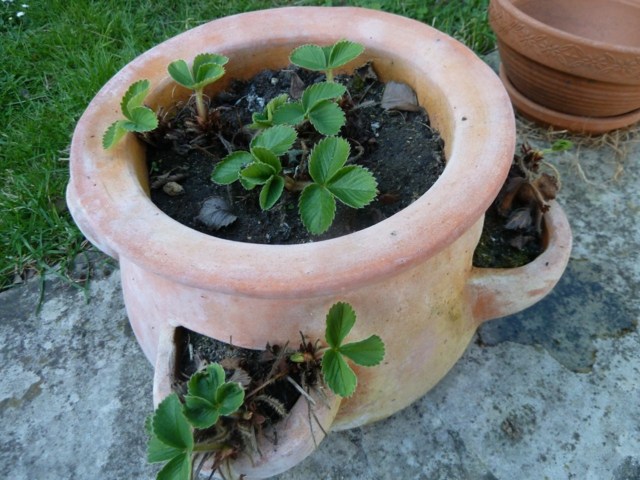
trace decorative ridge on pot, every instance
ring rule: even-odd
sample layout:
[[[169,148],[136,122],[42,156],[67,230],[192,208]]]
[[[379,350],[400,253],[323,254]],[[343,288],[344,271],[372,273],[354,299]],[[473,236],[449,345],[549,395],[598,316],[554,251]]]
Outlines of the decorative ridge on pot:
[[[216,20],[215,31],[203,25],[164,42],[127,65],[98,94],[78,123],[72,144],[71,178],[67,196],[72,215],[89,239],[114,257],[136,258],[136,263],[149,272],[160,272],[190,286],[255,297],[295,298],[301,295],[327,295],[406,270],[439,251],[477,222],[498,192],[509,168],[516,138],[513,114],[507,95],[495,74],[465,47],[432,28],[404,17],[358,8],[291,7],[243,14]],[[415,87],[419,102],[428,110],[432,124],[443,132],[448,165],[436,184],[413,204],[383,222],[343,237],[300,245],[260,245],[227,241],[199,233],[175,222],[155,207],[148,198],[144,167],[144,150],[131,135],[109,152],[100,148],[101,134],[119,114],[119,100],[129,84],[143,76],[158,86],[166,76],[166,65],[174,59],[191,57],[194,51],[216,50],[232,58],[227,76],[247,78],[263,68],[286,67],[291,45],[337,39],[346,33],[367,48],[361,61],[373,60],[383,80],[403,81]],[[154,90],[149,97],[152,105],[170,103],[185,92]],[[268,24],[277,16],[280,26],[269,30],[249,28],[258,24]],[[184,255],[178,260],[169,254],[178,249]],[[332,25],[333,35],[318,25]],[[462,68],[466,75],[451,74]],[[416,85],[419,78],[427,78],[426,82]],[[480,154],[476,146],[483,139]]]
[[[554,8],[561,8],[566,3],[564,15],[558,14],[552,9],[540,8],[539,12],[546,12],[549,16],[547,24],[518,7],[536,3],[538,8],[542,6],[540,2],[527,2],[515,0],[492,0],[489,6],[489,17],[491,25],[499,37],[517,51],[543,64],[559,70],[597,80],[628,85],[638,85],[640,81],[640,39],[637,22],[634,30],[629,26],[624,33],[631,32],[632,36],[628,44],[623,44],[603,35],[617,35],[621,38],[620,30],[621,22],[635,18],[640,19],[640,3],[616,0],[589,0],[554,2]],[[555,15],[561,21],[575,16],[574,28],[590,32],[583,35],[558,28],[553,25]],[[589,24],[590,19],[611,24],[612,28],[605,33]],[[593,37],[597,35],[602,36],[602,40]],[[628,13],[635,13],[635,17]]]

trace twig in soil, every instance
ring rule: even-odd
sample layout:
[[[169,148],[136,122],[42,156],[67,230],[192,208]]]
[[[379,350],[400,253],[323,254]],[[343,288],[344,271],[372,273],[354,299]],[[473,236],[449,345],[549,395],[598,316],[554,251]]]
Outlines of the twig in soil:
[[[158,176],[151,184],[151,189],[158,189],[162,187],[166,184],[170,182],[178,182],[182,180],[188,176],[184,173],[172,173],[176,170],[174,168],[168,172]]]
[[[233,145],[228,141],[224,138],[220,132],[218,132],[217,135],[218,138],[225,148],[229,154],[233,153]]]
[[[364,149],[360,143],[353,139],[350,139],[356,144],[355,146],[355,150],[357,151],[356,155],[349,158],[349,161],[354,162],[358,160],[359,158],[363,156],[365,150]]]
[[[309,403],[315,406],[316,404],[315,400],[290,376],[288,375],[287,374],[286,379],[300,394],[306,398]]]

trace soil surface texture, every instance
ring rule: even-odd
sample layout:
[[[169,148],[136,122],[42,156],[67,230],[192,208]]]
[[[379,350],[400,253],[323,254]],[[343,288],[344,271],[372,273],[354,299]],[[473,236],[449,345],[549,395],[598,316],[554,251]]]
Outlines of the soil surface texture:
[[[338,203],[335,220],[328,231],[318,236],[311,236],[302,224],[298,212],[298,193],[285,190],[281,198],[271,210],[261,211],[258,200],[259,189],[247,191],[237,182],[229,186],[216,185],[210,178],[214,166],[231,151],[248,150],[249,142],[256,131],[248,129],[252,113],[261,112],[268,101],[281,94],[299,95],[299,84],[306,85],[325,80],[323,75],[292,68],[279,71],[263,71],[248,82],[236,82],[226,91],[211,100],[209,124],[204,128],[193,120],[194,110],[192,103],[176,106],[176,112],[166,113],[158,131],[148,140],[156,145],[147,148],[153,202],[168,215],[186,226],[211,235],[236,241],[267,244],[293,244],[338,237],[370,226],[396,213],[421,196],[437,179],[444,169],[443,142],[438,133],[430,127],[425,110],[411,111],[384,110],[380,105],[385,84],[371,78],[370,69],[366,76],[338,76],[337,81],[346,85],[349,93],[340,102],[348,120],[338,135],[348,140],[351,146],[350,163],[360,165],[370,170],[377,179],[379,194],[373,202],[361,209],[353,209]],[[207,227],[198,218],[203,203],[213,196],[227,203],[228,211],[238,217],[233,223],[217,230]],[[312,141],[308,144],[294,145],[294,149],[306,153],[282,157],[284,171],[297,167],[319,137],[311,128],[303,126],[298,136]],[[158,177],[176,175],[184,192],[173,197],[165,193]]]

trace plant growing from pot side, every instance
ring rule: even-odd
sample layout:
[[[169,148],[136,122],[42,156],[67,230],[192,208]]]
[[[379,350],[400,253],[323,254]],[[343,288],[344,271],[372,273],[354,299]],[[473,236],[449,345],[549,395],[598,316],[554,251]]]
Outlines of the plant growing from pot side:
[[[258,395],[267,385],[281,378],[295,383],[288,370],[301,367],[307,372],[321,371],[324,383],[338,396],[347,397],[354,393],[358,378],[345,359],[366,367],[378,365],[384,357],[385,347],[379,336],[373,335],[361,341],[344,344],[344,340],[355,324],[356,314],[349,303],[338,302],[331,307],[326,317],[325,340],[328,346],[320,348],[318,343],[302,342],[298,350],[291,352],[284,348],[280,357],[274,362],[280,365],[284,363],[290,366],[246,394],[245,389],[249,384],[242,374],[233,376],[227,381],[225,371],[219,363],[207,364],[189,377],[185,394],[171,393],[158,406],[153,415],[147,419],[146,428],[150,436],[148,447],[148,461],[152,463],[166,463],[158,474],[157,480],[190,480],[208,458],[213,458],[213,470],[224,476],[221,468],[225,461],[236,457],[241,453],[260,453],[243,451],[232,441],[234,430],[251,439],[243,443],[245,451],[251,446],[255,450],[255,432],[252,420],[257,416],[252,406],[256,399],[269,403],[270,407],[285,415],[285,408],[277,399]],[[309,398],[306,392],[315,385],[295,385],[299,392]],[[197,457],[201,460],[194,470]],[[239,377],[240,382],[232,380]]]

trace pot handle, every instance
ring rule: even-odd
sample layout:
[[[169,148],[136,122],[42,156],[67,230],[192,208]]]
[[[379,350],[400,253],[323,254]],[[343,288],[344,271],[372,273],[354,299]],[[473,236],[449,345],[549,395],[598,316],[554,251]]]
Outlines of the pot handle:
[[[285,418],[264,430],[257,440],[258,453],[242,455],[223,466],[223,472],[227,478],[264,479],[280,474],[298,464],[314,451],[329,431],[339,410],[342,399],[327,389],[320,391],[312,390],[309,394],[310,400],[301,396]],[[159,340],[155,365],[153,390],[154,408],[172,391],[172,381],[176,372],[176,344],[179,340],[176,336],[176,328],[165,323],[159,334]],[[206,470],[211,468],[211,460],[202,468]]]
[[[470,297],[473,317],[477,325],[489,320],[513,314],[525,309],[539,301],[551,291],[558,281],[566,267],[571,253],[572,237],[570,226],[566,215],[560,206],[554,202],[544,218],[547,235],[547,246],[543,253],[530,263],[518,268],[482,268],[472,267],[471,274],[467,284],[467,291]]]

